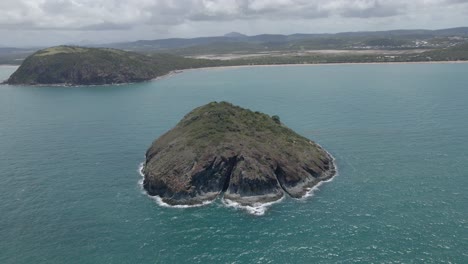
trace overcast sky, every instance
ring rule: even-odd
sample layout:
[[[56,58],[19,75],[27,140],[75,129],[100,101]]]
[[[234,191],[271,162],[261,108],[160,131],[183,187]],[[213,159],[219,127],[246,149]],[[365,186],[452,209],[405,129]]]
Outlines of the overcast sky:
[[[99,43],[178,37],[216,36],[235,31],[250,35],[268,33],[290,34],[295,33],[326,33],[352,31],[423,28],[428,29],[468,26],[468,0],[0,0],[0,46],[27,46],[50,45],[86,42]]]

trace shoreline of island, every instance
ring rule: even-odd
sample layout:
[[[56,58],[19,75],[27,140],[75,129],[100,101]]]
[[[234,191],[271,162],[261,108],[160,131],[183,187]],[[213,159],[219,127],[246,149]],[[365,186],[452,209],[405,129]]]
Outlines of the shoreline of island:
[[[154,78],[139,82],[118,83],[100,84],[70,84],[66,83],[46,84],[22,84],[20,85],[33,86],[45,86],[64,87],[87,86],[102,86],[125,85],[142,83],[147,82],[157,81],[172,77],[179,74],[191,71],[202,70],[223,70],[234,69],[262,67],[301,67],[324,66],[337,66],[344,65],[348,66],[357,65],[398,65],[427,64],[468,64],[468,60],[460,60],[458,61],[421,61],[399,62],[354,62],[332,63],[303,63],[281,64],[261,64],[241,65],[209,66],[211,67],[190,68],[173,70],[167,73]],[[0,64],[0,67],[9,67],[13,68],[16,67],[18,68],[22,65]],[[0,85],[8,85],[7,80],[0,82]]]
[[[161,196],[149,194],[145,189],[143,184],[145,176],[144,171],[144,162],[141,162],[138,167],[138,172],[141,178],[138,183],[141,193],[152,199],[159,206],[169,208],[182,209],[202,207],[210,205],[218,200],[223,206],[243,210],[252,215],[261,216],[265,214],[269,207],[282,201],[288,196],[286,191],[279,199],[270,200],[265,198],[265,196],[255,197],[257,200],[252,203],[248,204],[233,200],[225,197],[224,193],[219,193],[212,199],[204,200],[200,203],[192,204],[170,204],[165,202]],[[298,187],[303,189],[304,194],[297,198],[291,197],[289,198],[300,201],[303,201],[313,196],[315,192],[319,190],[319,187],[334,180],[339,175],[338,168],[335,157],[320,145],[316,143],[315,144],[326,153],[331,163],[331,168],[326,172],[326,176],[324,179],[314,183],[310,186],[299,186]]]
[[[160,195],[151,195],[144,187],[144,182],[145,176],[144,172],[145,162],[141,162],[138,167],[137,171],[141,177],[138,183],[141,193],[154,200],[157,205],[162,207],[178,209],[182,209],[202,207],[210,205],[218,200],[226,207],[229,207],[243,210],[250,214],[257,216],[261,216],[265,214],[269,207],[282,201],[287,197],[288,197],[294,200],[303,201],[313,196],[315,192],[319,190],[319,187],[334,180],[339,174],[336,158],[319,144],[312,141],[310,142],[324,152],[330,162],[330,168],[324,172],[323,178],[318,181],[313,181],[305,182],[295,188],[302,189],[301,197],[292,197],[283,187],[283,194],[277,199],[268,195],[263,195],[255,197],[251,196],[238,197],[240,200],[232,199],[226,197],[224,192],[220,192],[213,194],[204,196],[199,199],[200,203],[186,204],[173,204],[167,203]],[[242,200],[243,199],[251,200],[248,202]]]

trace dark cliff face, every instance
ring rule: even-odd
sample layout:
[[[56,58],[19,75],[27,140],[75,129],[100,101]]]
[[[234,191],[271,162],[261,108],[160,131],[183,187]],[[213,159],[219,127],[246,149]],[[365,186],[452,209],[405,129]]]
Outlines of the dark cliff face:
[[[150,57],[139,54],[117,50],[109,49],[87,48],[63,46],[59,46],[39,51],[28,57],[6,83],[11,84],[24,84],[28,85],[45,84],[91,85],[112,84],[136,82],[148,80],[157,77],[159,73]]]
[[[214,199],[221,194],[227,199],[246,205],[251,205],[258,202],[270,202],[280,199],[286,194],[295,198],[302,197],[312,187],[321,181],[329,179],[335,175],[335,167],[329,154],[316,144],[294,132],[280,123],[277,117],[273,118],[267,115],[240,108],[228,103],[213,103],[197,108],[183,118],[178,125],[155,141],[146,153],[146,162],[143,170],[144,176],[144,187],[150,195],[161,197],[163,201],[171,205],[186,204],[197,204]]]

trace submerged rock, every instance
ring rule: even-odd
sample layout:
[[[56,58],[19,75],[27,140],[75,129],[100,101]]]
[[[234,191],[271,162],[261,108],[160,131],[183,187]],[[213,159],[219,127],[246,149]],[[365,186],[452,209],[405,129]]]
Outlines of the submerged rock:
[[[279,117],[273,118],[263,113],[255,112],[224,102],[218,103],[214,102],[195,109],[184,117],[174,128],[157,139],[147,151],[143,171],[144,177],[143,186],[149,195],[162,197],[163,202],[172,205],[194,205],[215,199],[223,193],[225,198],[243,205],[271,202],[281,199],[285,194],[295,198],[303,197],[311,187],[334,176],[336,172],[332,157],[317,144],[299,135],[279,122]]]

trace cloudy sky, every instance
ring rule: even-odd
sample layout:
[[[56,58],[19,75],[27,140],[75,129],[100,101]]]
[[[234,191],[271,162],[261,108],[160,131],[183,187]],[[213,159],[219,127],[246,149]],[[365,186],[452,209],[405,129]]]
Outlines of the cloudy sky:
[[[352,31],[420,28],[433,29],[463,26],[468,26],[468,0],[0,0],[0,46],[31,46],[76,43],[100,43],[176,37],[214,36],[236,31],[251,35],[265,33],[289,34],[294,33],[318,33]]]

